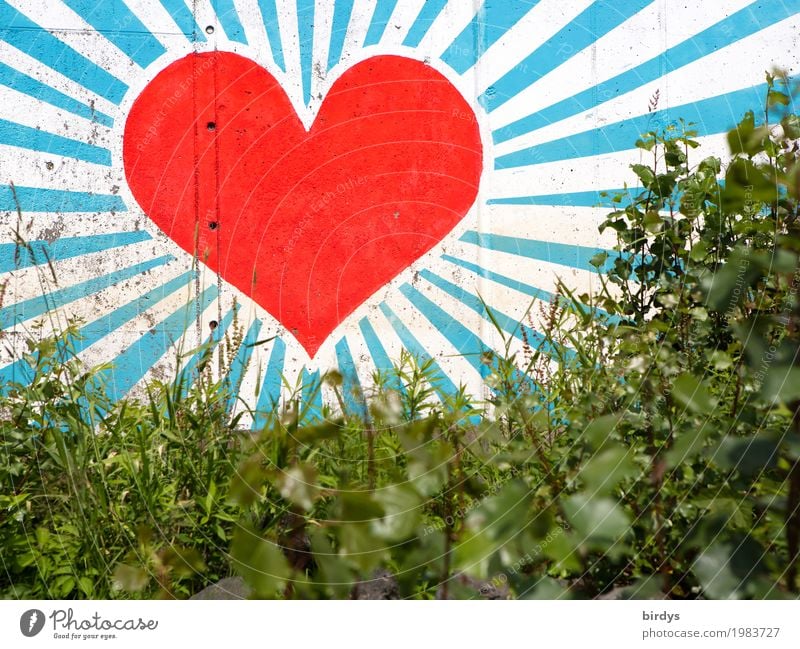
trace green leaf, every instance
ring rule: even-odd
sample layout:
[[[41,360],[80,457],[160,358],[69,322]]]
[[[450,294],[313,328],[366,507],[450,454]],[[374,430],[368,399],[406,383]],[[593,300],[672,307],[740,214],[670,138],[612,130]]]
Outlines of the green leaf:
[[[702,283],[704,291],[707,297],[707,304],[710,309],[725,312],[743,301],[749,288],[760,275],[759,268],[753,261],[749,250],[738,246],[730,255],[726,263],[714,273],[709,273],[703,277]]]
[[[514,553],[513,543],[529,525],[530,517],[528,510],[531,496],[528,486],[522,480],[512,480],[495,495],[489,497],[468,515],[466,522],[466,532],[462,538],[463,542],[456,548],[456,564],[468,570],[473,570],[472,574],[483,574],[493,554],[502,548],[507,553]],[[455,516],[460,516],[456,511]]]
[[[715,350],[710,354],[709,361],[714,369],[722,371],[731,368],[733,365],[733,360],[729,354],[720,350]]]
[[[310,445],[321,441],[338,438],[341,434],[344,427],[344,419],[338,419],[336,420],[327,420],[323,423],[300,427],[294,434],[296,441],[301,444]]]
[[[596,418],[587,424],[584,430],[578,433],[578,439],[593,448],[598,449],[614,436],[617,427],[621,422],[624,415],[616,413],[601,416]]]
[[[652,169],[643,164],[635,164],[630,166],[631,168],[640,180],[644,188],[648,189],[652,189],[655,184],[656,177]]]
[[[705,241],[701,240],[692,247],[689,256],[692,261],[700,263],[704,261],[708,254],[708,246]]]
[[[762,558],[765,552],[755,541],[748,537],[743,542],[716,542],[705,548],[694,562],[692,569],[703,588],[705,596],[710,599],[740,599],[748,596],[749,585],[756,576],[763,573]]]
[[[382,507],[384,511],[384,517],[373,521],[371,526],[374,534],[378,537],[390,541],[399,541],[410,537],[414,532],[421,519],[421,511],[423,500],[419,493],[408,483],[391,485],[376,492],[374,498]]]
[[[592,545],[606,547],[614,544],[622,540],[630,529],[631,522],[629,517],[616,500],[605,497],[596,498],[584,493],[578,493],[562,499],[563,509],[578,536]]]
[[[353,577],[345,563],[341,561],[335,553],[325,531],[319,528],[315,528],[310,531],[309,536],[314,560],[319,569],[321,577],[320,581],[325,583],[335,599],[346,599],[350,591]]]
[[[582,538],[572,531],[566,531],[560,534],[553,535],[549,543],[542,544],[542,555],[552,561],[556,570],[574,573],[581,570],[580,549]]]
[[[663,228],[664,223],[661,217],[657,211],[650,211],[644,216],[643,225],[645,230],[653,234],[659,233]]]
[[[728,133],[728,141],[731,152],[734,155],[743,153],[749,156],[753,156],[764,150],[764,144],[769,135],[769,130],[765,127],[756,127],[753,111],[749,111],[737,127]]]
[[[336,530],[339,539],[340,555],[347,558],[350,562],[356,565],[361,572],[369,572],[386,561],[388,554],[386,542],[376,536],[370,524],[366,523],[349,523],[340,527]]]
[[[790,139],[800,139],[800,116],[793,114],[787,115],[782,118],[781,123],[785,136]]]
[[[727,436],[720,443],[713,457],[715,464],[725,470],[736,470],[745,475],[756,475],[770,468],[776,466],[779,455],[779,444],[772,440],[761,437],[740,438]]]
[[[777,365],[770,367],[764,379],[760,392],[765,399],[779,401],[786,403],[800,399],[800,367],[796,366]]]
[[[689,462],[697,455],[702,452],[704,448],[712,427],[703,425],[698,425],[682,431],[675,434],[675,440],[672,446],[664,456],[668,466],[673,467],[677,467]]]
[[[593,455],[582,467],[576,477],[584,483],[584,491],[593,495],[610,495],[618,483],[625,479],[639,474],[640,470],[633,460],[633,451],[620,445],[619,447],[607,448]]]
[[[276,482],[282,497],[294,504],[307,511],[311,509],[320,495],[320,490],[317,485],[317,473],[313,466],[306,464],[300,464],[291,467],[278,475]]]
[[[138,592],[144,589],[148,585],[150,578],[149,574],[141,568],[119,563],[115,569],[113,575],[113,581],[115,588],[131,592]]]
[[[280,548],[275,544],[262,537],[260,533],[252,527],[239,525],[234,532],[231,544],[231,561],[235,570],[253,590],[255,596],[262,598],[273,598],[278,597],[290,574],[290,568]]]
[[[598,269],[604,267],[609,257],[608,253],[604,252],[599,252],[590,258],[589,264]]]
[[[654,133],[645,134],[644,139],[637,139],[635,143],[635,147],[648,151],[652,151],[657,143],[654,136]]]
[[[193,577],[205,570],[206,568],[205,562],[199,552],[193,548],[182,548],[172,545],[161,552],[161,557],[162,563],[170,568],[177,577]]]
[[[752,160],[744,158],[735,158],[726,170],[726,182],[721,191],[722,208],[729,213],[741,214],[752,219],[760,212],[763,205],[772,203],[780,197],[780,191],[774,180],[768,175],[768,171],[755,164]]]
[[[769,107],[777,105],[789,106],[791,99],[787,94],[776,90],[770,90],[768,93],[767,103]]]
[[[690,373],[684,373],[677,377],[673,382],[671,388],[671,395],[676,402],[684,408],[700,414],[709,414],[713,412],[716,406],[716,399],[711,396],[712,392],[706,384]]]
[[[384,515],[384,510],[382,505],[374,499],[370,493],[362,492],[342,492],[338,497],[336,501],[337,507],[337,520],[348,523],[370,522]]]
[[[262,466],[262,458],[259,456],[253,456],[241,465],[232,478],[228,495],[228,499],[233,503],[245,507],[249,506],[255,502],[261,495],[262,490],[267,478],[266,472]]]

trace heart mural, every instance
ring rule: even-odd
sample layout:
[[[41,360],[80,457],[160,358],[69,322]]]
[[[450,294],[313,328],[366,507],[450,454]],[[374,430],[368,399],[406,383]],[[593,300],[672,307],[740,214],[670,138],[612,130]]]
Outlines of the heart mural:
[[[266,70],[253,61],[230,52],[193,54],[174,62],[155,77],[134,102],[125,127],[123,157],[128,184],[142,209],[165,234],[271,313],[313,357],[328,335],[368,298],[449,234],[474,204],[482,171],[483,153],[479,129],[471,107],[446,77],[425,63],[399,56],[377,56],[351,67],[332,85],[310,130],[306,130],[281,86]]]

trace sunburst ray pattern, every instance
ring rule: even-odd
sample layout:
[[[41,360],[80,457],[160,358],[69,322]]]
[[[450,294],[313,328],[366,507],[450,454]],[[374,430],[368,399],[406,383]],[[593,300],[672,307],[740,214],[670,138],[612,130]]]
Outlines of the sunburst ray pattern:
[[[598,252],[608,252],[612,264],[614,239],[596,229],[616,195],[637,190],[628,166],[640,159],[632,144],[643,133],[690,121],[708,155],[724,153],[724,135],[748,109],[759,109],[765,97],[764,71],[778,65],[794,79],[799,71],[800,4],[799,0],[695,2],[669,0],[209,0],[0,0],[0,285],[5,287],[0,324],[6,343],[0,351],[1,388],[31,379],[31,366],[22,357],[25,336],[48,334],[78,320],[78,334],[64,343],[86,363],[111,362],[98,378],[113,401],[135,391],[148,376],[182,376],[184,391],[205,371],[227,386],[229,410],[257,428],[289,393],[296,395],[306,422],[319,421],[331,400],[324,372],[338,369],[345,409],[360,413],[376,376],[402,390],[391,370],[404,349],[430,365],[432,386],[444,400],[464,387],[478,395],[492,367],[487,352],[508,340],[512,350],[544,345],[539,313],[557,297],[557,279],[590,290]],[[160,71],[188,54],[227,51],[255,60],[277,80],[306,129],[311,129],[335,82],[354,66],[384,54],[424,61],[450,82],[470,106],[448,117],[479,126],[484,165],[475,203],[455,228],[340,321],[311,356],[282,321],[208,267],[198,246],[194,256],[172,241],[172,233],[155,225],[133,194],[123,160],[124,129],[134,101]],[[198,240],[212,246],[219,234],[203,230],[210,218],[197,214]],[[438,134],[417,123],[411,127],[433,141]],[[385,219],[398,218],[401,211],[387,203]],[[298,237],[304,236],[306,214],[298,214]],[[369,195],[376,181],[356,188]],[[393,111],[390,101],[374,111]],[[195,191],[216,192],[212,183]],[[198,76],[190,86],[208,82]]]

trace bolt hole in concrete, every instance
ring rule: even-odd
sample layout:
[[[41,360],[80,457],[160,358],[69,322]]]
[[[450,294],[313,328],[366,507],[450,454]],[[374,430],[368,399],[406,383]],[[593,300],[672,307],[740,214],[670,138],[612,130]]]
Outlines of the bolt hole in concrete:
[[[218,223],[213,221],[209,223],[209,227],[212,231],[213,230],[217,229],[218,225]]]
[[[207,34],[213,34],[215,30],[214,26],[210,25],[206,27],[205,30]]]
[[[210,131],[214,131],[216,128],[216,123],[212,121],[213,122],[208,122],[207,127],[208,130]]]

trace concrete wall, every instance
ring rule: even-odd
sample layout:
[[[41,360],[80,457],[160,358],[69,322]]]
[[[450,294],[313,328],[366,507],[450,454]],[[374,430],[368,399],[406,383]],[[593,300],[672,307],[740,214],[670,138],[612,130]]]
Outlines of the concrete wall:
[[[24,341],[79,319],[82,337],[75,347],[86,363],[114,362],[106,377],[112,398],[134,391],[146,376],[171,377],[180,363],[192,367],[202,342],[222,340],[217,352],[244,400],[265,411],[281,393],[281,382],[310,384],[329,368],[341,368],[348,390],[371,387],[373,373],[399,358],[402,347],[435,360],[439,391],[451,392],[464,382],[474,394],[483,394],[481,352],[510,339],[512,351],[521,352],[525,337],[532,341],[558,276],[582,291],[592,286],[591,256],[615,243],[596,229],[607,210],[598,192],[636,185],[628,166],[640,159],[632,144],[639,135],[683,118],[697,122],[703,156],[725,153],[724,134],[746,110],[763,105],[765,70],[777,65],[797,73],[800,3],[796,0],[596,0],[0,0],[0,286],[5,287],[0,313],[0,380],[25,380]],[[501,337],[486,316],[481,299],[490,305],[505,330]],[[522,319],[531,331],[523,337],[517,323]]]

